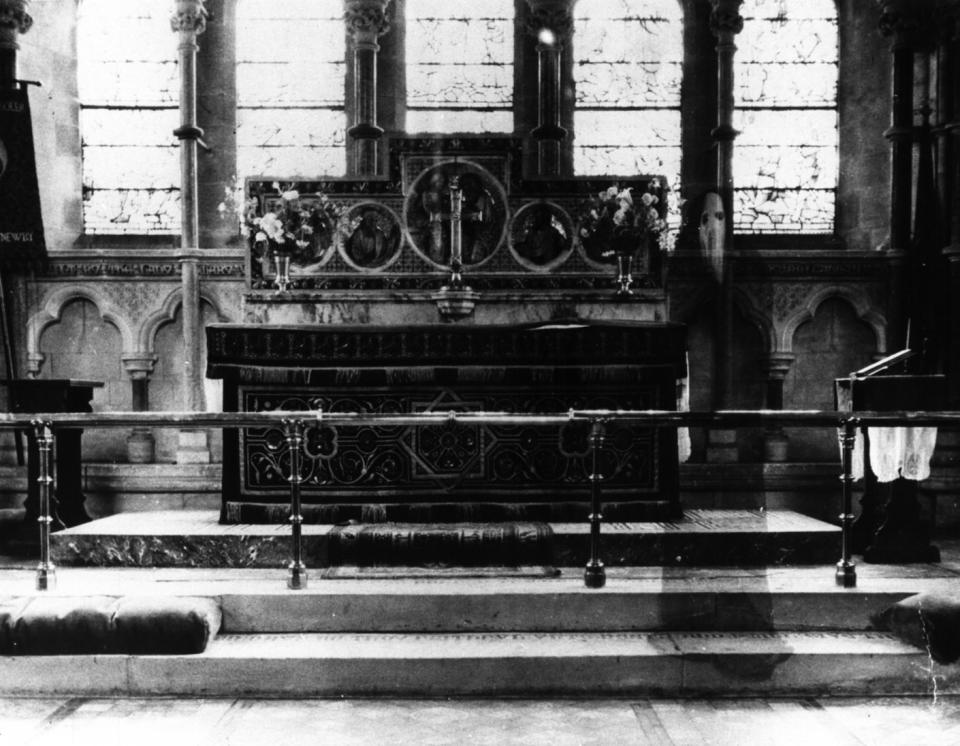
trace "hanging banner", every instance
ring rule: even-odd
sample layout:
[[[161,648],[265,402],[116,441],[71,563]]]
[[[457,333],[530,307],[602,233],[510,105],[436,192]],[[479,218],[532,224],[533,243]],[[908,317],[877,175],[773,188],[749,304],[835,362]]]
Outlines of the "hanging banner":
[[[13,90],[0,90],[0,270],[9,268],[42,263],[46,258],[46,253],[38,186],[31,120],[26,87]]]

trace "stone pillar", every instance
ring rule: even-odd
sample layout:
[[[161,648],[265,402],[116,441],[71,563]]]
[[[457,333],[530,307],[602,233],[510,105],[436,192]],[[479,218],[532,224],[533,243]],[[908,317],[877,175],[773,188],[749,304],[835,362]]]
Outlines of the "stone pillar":
[[[377,72],[378,38],[389,30],[390,26],[386,11],[390,0],[345,0],[345,19],[352,44],[352,69],[353,87],[349,118],[348,134],[354,143],[354,176],[375,176],[379,170],[379,144],[384,131],[377,123],[377,101],[378,95]]]
[[[766,389],[766,408],[772,410],[783,410],[783,393],[784,381],[795,358],[792,353],[772,353],[767,360],[766,367],[767,384]],[[764,456],[766,462],[783,462],[788,460],[788,452],[789,440],[782,427],[774,426],[766,429],[764,436]]]
[[[572,173],[572,147],[568,135],[573,111],[572,68],[573,0],[527,0],[530,10],[527,20],[527,31],[536,43],[537,63],[537,125],[530,133],[537,145],[536,176],[556,176]]]
[[[881,7],[880,32],[891,39],[892,66],[891,125],[883,134],[890,143],[891,156],[889,214],[890,252],[908,255],[911,239],[910,219],[912,214],[914,128],[913,124],[914,62],[914,51],[919,41],[920,27],[917,5],[910,0],[878,0]],[[892,280],[892,295],[888,312],[888,348],[895,350],[907,346],[904,301],[905,291],[903,273],[898,273]]]
[[[717,189],[723,201],[726,215],[726,238],[723,252],[727,252],[733,247],[733,172],[732,168],[734,140],[737,133],[733,126],[734,102],[734,57],[736,50],[733,38],[743,29],[743,19],[739,13],[742,0],[711,0],[710,28],[717,40],[717,126],[710,132],[717,149]],[[733,348],[733,274],[730,260],[724,257],[718,291],[714,351],[714,409],[729,409],[731,400]],[[707,460],[719,462],[738,460],[735,431],[712,430],[708,432]]]
[[[18,78],[17,55],[19,49],[18,36],[27,32],[33,24],[33,20],[27,11],[29,0],[0,0],[0,85],[6,88],[15,87]]]
[[[131,353],[122,355],[122,361],[131,380],[132,398],[132,411],[139,412],[149,411],[149,379],[153,372],[158,356],[145,353]],[[155,455],[155,440],[151,428],[143,427],[134,427],[127,441],[127,454],[129,463],[153,463]]]
[[[189,411],[202,411],[204,407],[203,372],[201,368],[202,346],[199,281],[199,223],[197,145],[204,132],[197,126],[196,60],[198,48],[197,37],[204,31],[207,14],[202,0],[176,0],[174,14],[171,19],[171,27],[179,36],[180,104],[180,125],[174,132],[181,142],[181,190],[182,224],[181,249],[178,253],[181,269],[181,278],[184,348],[184,408]],[[178,462],[182,462],[180,452],[184,452],[184,462],[209,461],[205,432],[181,431],[180,436],[181,446],[178,450]],[[206,452],[205,458],[198,457],[201,450]]]

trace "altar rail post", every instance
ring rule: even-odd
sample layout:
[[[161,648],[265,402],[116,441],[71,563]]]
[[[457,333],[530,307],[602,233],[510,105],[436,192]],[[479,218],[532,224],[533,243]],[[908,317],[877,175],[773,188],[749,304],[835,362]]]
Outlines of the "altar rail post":
[[[52,520],[51,507],[51,494],[53,481],[51,463],[51,455],[54,437],[50,422],[43,420],[35,420],[32,424],[36,441],[39,472],[37,479],[39,490],[39,515],[37,519],[39,525],[40,541],[40,559],[36,575],[36,589],[42,591],[53,589],[56,585],[55,568],[51,560],[50,543],[50,533]]]
[[[859,425],[859,421],[855,417],[842,420],[840,436],[842,471],[841,475],[842,489],[842,512],[840,516],[841,528],[841,558],[837,565],[835,577],[837,585],[847,588],[856,587],[857,579],[855,563],[851,560],[851,528],[853,520],[852,497],[852,487],[854,479],[852,475],[852,455],[856,437],[856,430]]]
[[[290,576],[288,580],[288,587],[296,591],[307,587],[307,570],[303,561],[302,530],[303,520],[301,502],[301,450],[303,445],[304,427],[302,419],[290,418],[283,421],[290,466],[289,478],[291,501],[291,561],[289,565]]]
[[[605,585],[606,577],[603,563],[600,559],[600,533],[602,518],[602,483],[603,477],[600,470],[600,457],[605,437],[605,421],[601,419],[593,419],[589,435],[591,455],[591,512],[589,516],[590,528],[590,557],[584,572],[584,582],[586,587],[593,588],[601,588]]]

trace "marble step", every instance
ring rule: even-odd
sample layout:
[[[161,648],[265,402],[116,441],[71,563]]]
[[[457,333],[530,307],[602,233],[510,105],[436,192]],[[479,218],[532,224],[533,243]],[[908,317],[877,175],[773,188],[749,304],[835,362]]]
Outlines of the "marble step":
[[[929,694],[960,691],[957,670],[932,664],[924,653],[880,632],[790,632],[552,633],[520,632],[513,633],[413,634],[366,634],[340,633],[220,635],[203,654],[190,656],[65,656],[0,658],[0,694],[22,694],[230,696],[338,696],[342,695],[443,696],[627,695],[631,696],[758,695],[830,695]]]
[[[712,566],[834,563],[841,552],[838,527],[792,511],[732,510],[690,510],[678,521],[639,523],[605,523],[602,528],[601,556],[607,566],[667,565],[686,566]],[[67,566],[148,567],[284,567],[290,558],[289,526],[258,524],[219,524],[217,511],[174,511],[166,512],[121,513],[57,532],[51,537],[54,562]],[[550,559],[555,566],[582,566],[589,554],[589,527],[586,522],[543,524],[551,529],[552,556],[546,557],[537,549],[538,562]],[[304,562],[313,569],[333,565],[343,553],[331,547],[342,545],[344,535],[359,532],[364,526],[304,525]],[[349,554],[349,563],[373,562],[391,564],[390,554],[379,547],[365,558],[361,548]],[[458,564],[459,553],[446,554],[441,550],[435,555],[418,553],[424,564],[443,565]],[[492,546],[491,557],[501,557],[503,553]],[[388,524],[373,524],[381,534]],[[397,531],[408,531],[409,524],[400,524]],[[405,555],[396,558],[401,564],[409,557]]]

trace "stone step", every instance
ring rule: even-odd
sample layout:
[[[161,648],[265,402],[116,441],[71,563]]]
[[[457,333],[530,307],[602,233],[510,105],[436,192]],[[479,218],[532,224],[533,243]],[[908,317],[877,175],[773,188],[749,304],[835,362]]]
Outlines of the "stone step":
[[[722,694],[809,695],[924,694],[957,692],[960,680],[955,670],[932,665],[926,654],[880,632],[707,632],[491,633],[376,634],[334,633],[220,635],[203,654],[188,656],[57,656],[0,658],[0,694],[238,696],[320,696],[377,695],[438,697],[445,696],[574,695],[685,696]]]
[[[838,527],[791,511],[733,510],[690,510],[678,521],[639,523],[605,523],[602,528],[601,557],[608,566],[666,565],[705,566],[816,564],[836,561],[841,548]],[[54,533],[52,540],[53,559],[58,564],[67,566],[158,567],[284,567],[290,558],[290,526],[257,524],[219,524],[216,511],[121,513]],[[304,525],[304,559],[308,567],[325,567],[343,562],[353,564],[408,564],[412,557],[423,564],[442,565],[481,564],[487,539],[475,542],[488,526],[521,526],[527,524],[454,524],[426,527],[407,524],[365,524],[349,526]],[[589,525],[585,523],[529,524],[545,527],[552,536],[537,538],[532,550],[504,548],[503,544],[489,544],[489,555],[500,564],[508,556],[522,561],[551,562],[557,566],[583,566],[589,553]]]
[[[325,578],[323,571],[310,571],[306,589],[289,590],[286,585],[288,573],[282,570],[190,568],[57,568],[55,590],[35,592],[32,566],[6,570],[0,578],[0,597],[21,597],[41,594],[71,597],[160,595],[213,598],[221,605],[224,633],[379,632],[584,632],[607,631],[862,631],[870,628],[870,617],[899,600],[919,592],[953,594],[960,577],[960,566],[947,562],[937,565],[894,566],[860,565],[858,588],[846,589],[834,584],[834,566],[754,568],[609,568],[604,589],[585,588],[582,568],[563,568],[558,575],[518,575],[518,568],[484,568],[490,575],[471,577],[421,575],[423,568],[391,568],[392,575],[372,580],[364,576]]]

